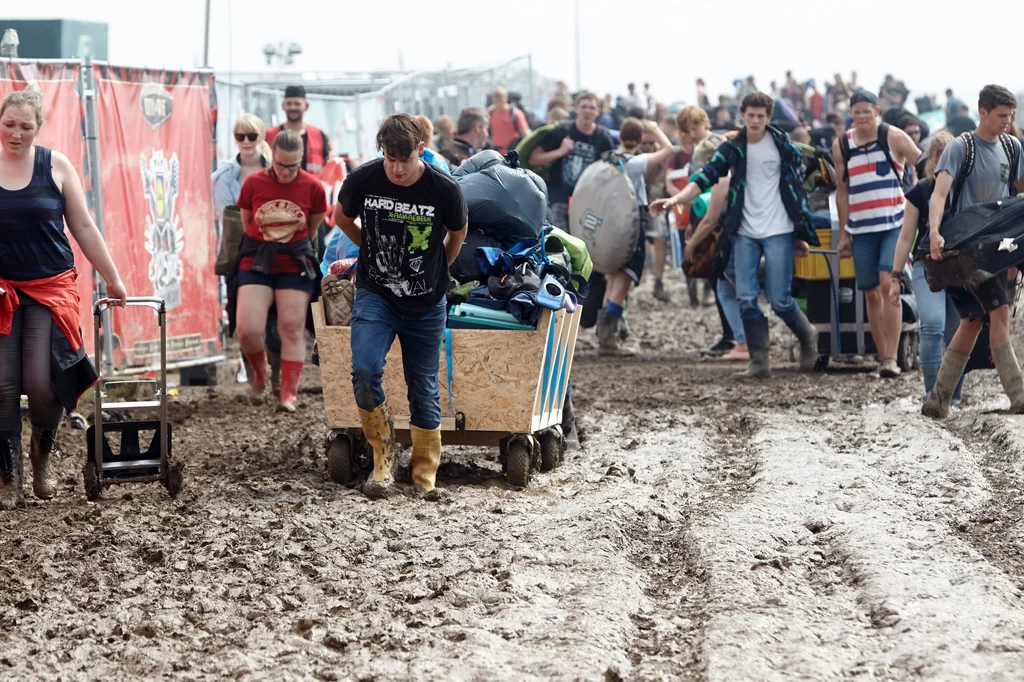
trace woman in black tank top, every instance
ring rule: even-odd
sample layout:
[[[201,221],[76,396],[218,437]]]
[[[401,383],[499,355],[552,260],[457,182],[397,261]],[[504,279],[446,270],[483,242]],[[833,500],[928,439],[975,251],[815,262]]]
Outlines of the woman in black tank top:
[[[55,493],[48,458],[56,446],[57,430],[65,409],[74,409],[80,394],[96,381],[96,373],[85,353],[79,321],[79,302],[73,253],[63,226],[67,225],[84,254],[107,283],[107,296],[125,301],[127,293],[102,237],[89,212],[77,171],[63,154],[34,144],[44,120],[40,100],[32,93],[24,90],[7,96],[0,105],[0,510],[22,503],[20,394],[27,394],[32,432],[30,453],[33,471],[33,491],[38,498],[49,499]]]

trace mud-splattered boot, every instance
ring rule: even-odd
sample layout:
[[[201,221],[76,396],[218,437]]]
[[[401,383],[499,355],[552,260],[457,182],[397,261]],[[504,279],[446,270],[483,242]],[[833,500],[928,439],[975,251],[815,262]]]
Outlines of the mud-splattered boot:
[[[608,354],[617,354],[620,349],[621,340],[619,332],[619,325],[621,318],[621,314],[611,313],[605,309],[601,309],[598,313],[598,317],[595,330],[599,345],[599,353],[603,355]]]
[[[56,439],[58,431],[58,427],[45,427],[33,424],[30,451],[30,458],[33,474],[33,492],[38,499],[47,500],[51,499],[55,493],[55,485],[50,466],[50,457],[57,447]]]
[[[656,279],[654,283],[653,297],[660,302],[669,303],[671,302],[671,295],[665,290],[663,282],[661,279]]]
[[[422,493],[429,493],[435,489],[436,475],[440,462],[442,444],[440,427],[433,429],[424,429],[410,425],[411,438],[412,442],[411,463],[412,478],[417,492]]]
[[[20,434],[9,432],[0,432],[0,510],[12,509],[19,506],[23,503],[23,497],[21,485],[21,441]]]
[[[818,358],[818,331],[809,321],[802,311],[798,311],[798,316],[791,329],[799,341],[800,351],[800,370],[804,372],[812,372]]]
[[[735,379],[758,379],[770,377],[769,352],[769,331],[767,318],[762,317],[756,320],[742,320],[750,356],[750,364],[747,370],[731,375]]]
[[[949,415],[953,395],[969,360],[969,356],[947,349],[944,355],[931,396],[926,399],[922,408],[922,415],[942,420]]]
[[[267,357],[270,369],[270,383],[272,392],[275,397],[280,398],[282,389],[282,361],[280,353],[267,349]]]
[[[1024,378],[1013,348],[1012,344],[1008,342],[992,350],[992,357],[1002,385],[1011,402],[1010,412],[1014,414],[1024,414]]]
[[[359,409],[362,428],[365,439],[373,450],[374,470],[363,486],[363,494],[370,499],[382,499],[392,494],[394,481],[393,473],[395,436],[392,417],[386,402],[370,411]]]

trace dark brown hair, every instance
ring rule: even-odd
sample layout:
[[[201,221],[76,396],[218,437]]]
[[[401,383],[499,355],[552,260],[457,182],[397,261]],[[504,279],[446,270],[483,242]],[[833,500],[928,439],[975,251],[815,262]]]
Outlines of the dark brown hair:
[[[620,141],[623,148],[628,149],[633,149],[642,141],[645,129],[644,124],[638,119],[634,117],[630,117],[623,120],[619,131]]]
[[[999,106],[1005,105],[1013,109],[1017,109],[1017,99],[1008,89],[1002,86],[989,84],[980,91],[978,105],[979,110],[983,109],[990,112]]]
[[[388,117],[381,123],[376,138],[376,145],[378,150],[398,159],[403,160],[411,158],[415,153],[420,142],[421,128],[415,117],[407,113],[398,113]]]
[[[282,129],[275,137],[273,143],[273,149],[291,153],[292,152],[302,152],[304,148],[302,137],[290,130]]]
[[[747,109],[752,107],[757,108],[765,108],[767,115],[770,119],[773,113],[774,103],[770,96],[757,90],[746,95],[742,100],[740,109],[741,113],[745,113]]]

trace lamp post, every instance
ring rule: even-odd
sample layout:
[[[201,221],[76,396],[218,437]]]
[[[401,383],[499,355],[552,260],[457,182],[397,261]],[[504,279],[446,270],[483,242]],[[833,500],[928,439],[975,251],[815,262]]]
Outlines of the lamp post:
[[[203,61],[203,68],[209,68],[209,48],[210,24],[211,4],[210,0],[206,0],[205,5],[204,38]]]
[[[574,0],[575,40],[575,61],[576,91],[582,90],[581,64],[580,39],[580,4],[579,0]]]
[[[268,43],[264,46],[263,51],[268,66],[272,65],[275,59],[279,62],[279,66],[289,66],[293,64],[295,55],[302,54],[302,49],[300,44],[293,42],[286,44],[282,41],[276,45],[272,43]]]

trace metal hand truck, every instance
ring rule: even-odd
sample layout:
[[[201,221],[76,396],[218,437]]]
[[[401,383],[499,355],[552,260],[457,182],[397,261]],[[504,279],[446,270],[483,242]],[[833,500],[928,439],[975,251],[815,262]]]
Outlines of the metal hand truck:
[[[149,307],[156,311],[160,330],[160,368],[159,379],[104,379],[100,336],[103,314],[118,303],[118,299],[99,299],[94,306],[94,336],[95,361],[100,377],[95,389],[93,425],[87,429],[88,454],[83,473],[87,500],[99,499],[103,487],[116,484],[161,481],[173,498],[180,490],[182,479],[182,463],[171,463],[171,427],[168,421],[166,308],[164,299],[153,297],[128,297],[125,305]],[[155,394],[151,400],[139,400],[107,401],[107,388],[116,386],[153,386]],[[104,410],[132,411],[158,409],[159,419],[104,422]],[[109,433],[120,433],[120,445],[116,453],[108,437]],[[140,442],[140,435],[151,430],[154,434],[144,450]]]

